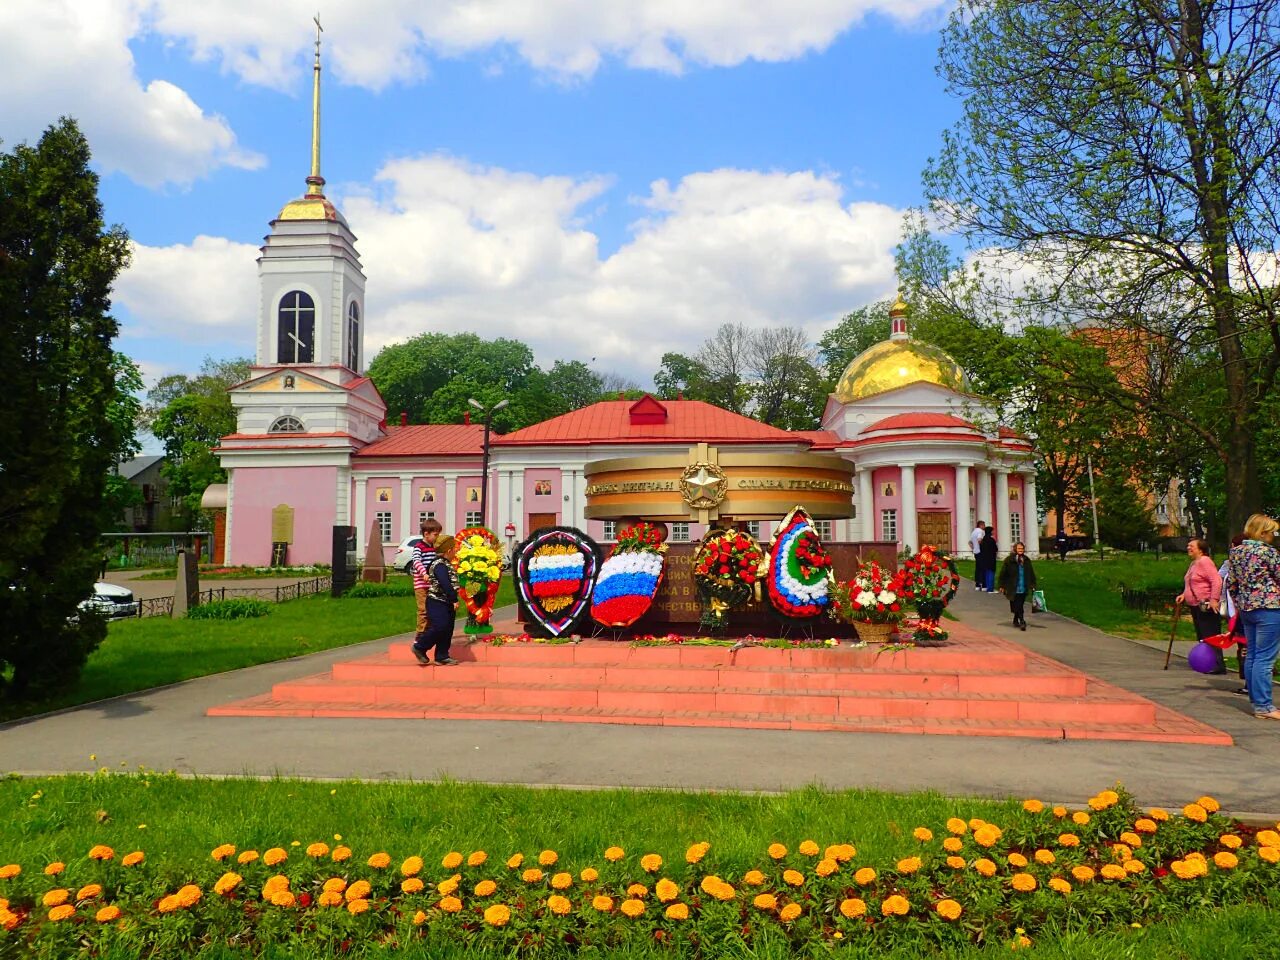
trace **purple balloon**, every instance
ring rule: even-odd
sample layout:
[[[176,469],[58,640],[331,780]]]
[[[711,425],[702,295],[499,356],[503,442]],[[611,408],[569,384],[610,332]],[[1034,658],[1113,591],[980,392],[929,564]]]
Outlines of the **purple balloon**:
[[[1191,648],[1187,655],[1187,662],[1192,669],[1203,674],[1210,674],[1219,669],[1219,651],[1213,646],[1200,640]]]

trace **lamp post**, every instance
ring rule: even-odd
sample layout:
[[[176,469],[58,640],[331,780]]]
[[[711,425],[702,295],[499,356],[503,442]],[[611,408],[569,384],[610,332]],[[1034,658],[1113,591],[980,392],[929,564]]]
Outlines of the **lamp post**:
[[[487,516],[487,503],[491,421],[494,413],[508,405],[509,399],[502,399],[491,407],[487,407],[476,399],[469,398],[468,403],[482,412],[484,431],[483,438],[482,481],[480,507],[481,517],[481,526],[488,527]]]

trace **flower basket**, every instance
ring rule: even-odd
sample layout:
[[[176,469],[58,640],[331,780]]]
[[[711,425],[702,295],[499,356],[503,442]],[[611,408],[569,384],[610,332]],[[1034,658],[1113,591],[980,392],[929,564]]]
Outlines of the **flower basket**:
[[[490,621],[501,575],[500,545],[495,533],[483,527],[471,527],[460,530],[457,535],[458,548],[453,562],[459,579],[460,593],[469,614],[463,631],[467,634],[489,634],[493,629]]]
[[[832,592],[834,597],[833,612],[836,617],[857,627],[861,637],[863,625],[879,626],[886,625],[891,628],[903,619],[905,612],[903,608],[905,601],[902,572],[892,573],[873,560],[861,562],[853,578],[846,582],[837,582]]]
[[[664,555],[667,549],[661,530],[649,523],[639,522],[623,529],[613,551],[603,564],[592,595],[591,616],[601,625],[616,628],[629,627],[648,611],[663,579]]]
[[[854,625],[859,640],[868,643],[888,643],[897,631],[897,623],[881,623],[859,622],[854,621]]]
[[[755,595],[764,559],[763,553],[755,539],[743,531],[710,531],[694,557],[694,576],[704,608],[702,624],[714,628],[722,627],[729,611],[746,605]]]

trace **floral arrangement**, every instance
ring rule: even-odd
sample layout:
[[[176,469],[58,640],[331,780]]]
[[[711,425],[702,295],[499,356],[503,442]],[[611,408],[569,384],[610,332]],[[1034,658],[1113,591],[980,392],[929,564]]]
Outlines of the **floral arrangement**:
[[[463,632],[470,634],[490,633],[493,629],[490,620],[501,577],[501,561],[500,544],[496,535],[485,527],[469,527],[461,530],[456,534],[458,546],[454,558],[454,567],[459,579],[461,595],[469,615]]]
[[[725,615],[729,610],[743,606],[750,601],[757,587],[764,555],[755,539],[745,532],[720,530],[709,532],[694,558],[694,577],[704,601],[703,624],[716,627],[723,625]]]
[[[942,628],[938,620],[925,618],[919,618],[910,636],[911,642],[919,646],[936,646],[945,643],[949,636],[948,631]]]
[[[954,563],[950,555],[931,545],[925,545],[917,553],[902,561],[903,594],[918,603],[936,602],[945,606],[954,594],[960,580],[952,568]]]
[[[831,604],[830,587],[833,580],[832,559],[822,545],[809,516],[801,507],[795,507],[784,520],[775,536],[766,579],[768,598],[779,613],[791,618],[812,618],[825,613]]]
[[[844,583],[837,583],[833,591],[835,602],[834,607],[836,614],[847,622],[877,624],[897,624],[904,618],[903,604],[906,598],[904,594],[903,572],[893,573],[873,560],[861,562],[853,578]]]
[[[584,533],[572,527],[549,527],[540,529],[517,547],[513,562],[518,592],[527,613],[537,625],[555,637],[568,633],[589,603],[600,562],[600,548]]]
[[[615,552],[632,552],[637,551],[666,552],[665,542],[666,536],[663,528],[647,521],[639,521],[623,528],[617,536]]]
[[[330,840],[287,840],[261,851],[221,841],[199,865],[153,850],[116,850],[104,844],[51,862],[0,862],[0,952],[12,956],[193,955],[210,942],[239,939],[269,953],[276,944],[311,944],[317,956],[372,945],[402,949],[431,936],[487,954],[539,957],[541,951],[646,952],[657,942],[683,956],[731,934],[745,950],[757,945],[808,955],[847,946],[860,955],[887,954],[910,942],[912,954],[959,951],[972,944],[1030,947],[1041,929],[1047,940],[1109,928],[1125,932],[1189,913],[1269,900],[1280,881],[1280,831],[1233,822],[1208,795],[1173,811],[1139,808],[1124,790],[1102,790],[1078,810],[1027,799],[998,823],[959,817],[894,833],[897,850],[886,861],[870,862],[845,838],[777,840],[747,862],[718,863],[714,845],[703,838],[678,851],[628,850],[617,843],[576,864],[537,844],[515,851],[444,849],[391,852]]]
[[[649,610],[663,577],[664,555],[667,549],[659,529],[644,521],[624,528],[613,551],[603,564],[593,592],[591,615],[597,622],[610,627],[629,627]]]

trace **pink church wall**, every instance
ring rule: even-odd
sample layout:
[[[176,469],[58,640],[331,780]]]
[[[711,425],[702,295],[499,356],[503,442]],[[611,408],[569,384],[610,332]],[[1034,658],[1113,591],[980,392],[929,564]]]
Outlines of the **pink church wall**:
[[[336,507],[337,467],[290,466],[286,467],[236,468],[234,472],[234,487],[229,522],[230,555],[226,562],[238,565],[268,565],[271,559],[271,512],[277,505],[286,504],[294,509],[294,540],[288,551],[288,563],[295,565],[332,562],[332,529]]]
[[[466,513],[471,512],[479,513],[481,509],[478,493],[482,485],[481,473],[476,475],[460,476],[457,481],[457,499],[452,525],[445,522],[446,531],[452,533],[466,525]],[[496,500],[494,487],[491,483],[488,493],[489,500],[488,504],[491,522],[496,513]],[[477,493],[477,500],[469,500],[470,493],[474,489]],[[491,475],[491,481],[495,478]]]
[[[952,466],[940,464],[932,464],[916,467],[916,503],[918,512],[949,511],[951,522],[951,543],[942,546],[949,549],[962,541],[958,538],[955,479],[955,471]],[[929,494],[930,483],[941,484],[941,493]],[[968,537],[968,531],[964,531],[964,538]]]
[[[555,514],[557,523],[564,523],[562,473],[557,467],[548,469],[526,469],[524,478],[523,502],[525,523],[527,527],[530,514],[543,513]],[[540,486],[548,492],[540,494],[537,492]]]
[[[394,545],[409,534],[401,529],[401,501],[400,478],[395,476],[372,476],[367,479],[365,513],[365,529],[360,532],[361,541],[370,534],[379,513],[391,513],[390,536],[383,538],[384,552],[389,558],[395,551],[385,549],[388,544]]]
[[[881,510],[894,509],[898,511],[898,537],[901,538],[902,530],[901,501],[901,470],[897,467],[881,467],[872,471],[873,501],[872,527],[874,539],[879,540],[882,534]],[[882,491],[885,483],[893,483],[893,495],[886,497]]]
[[[1011,550],[1016,539],[1021,539],[1024,543],[1028,541],[1029,533],[1026,522],[1026,515],[1024,510],[1025,492],[1022,475],[1011,475],[1009,480],[1010,502],[1010,517],[1016,515],[1020,517],[1020,536],[1016,538],[1010,537],[1007,548]],[[1016,495],[1017,499],[1012,499]]]

